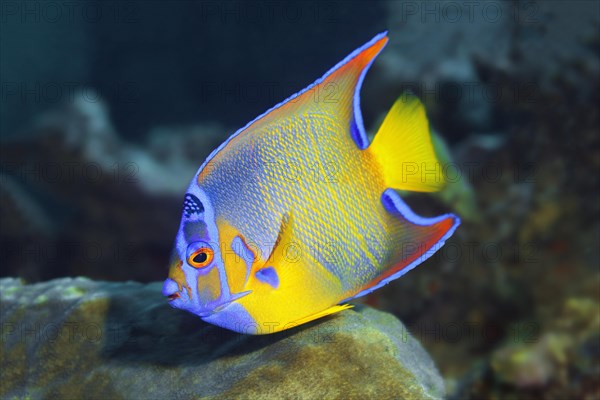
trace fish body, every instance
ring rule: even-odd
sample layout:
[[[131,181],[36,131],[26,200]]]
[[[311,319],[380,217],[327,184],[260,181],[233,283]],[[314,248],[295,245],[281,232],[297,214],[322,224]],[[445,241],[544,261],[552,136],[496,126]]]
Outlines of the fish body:
[[[359,90],[367,69],[387,42],[385,32],[358,49],[313,84],[265,113],[234,134],[208,157],[192,181],[186,194],[181,225],[176,237],[169,275],[162,289],[172,306],[190,311],[210,323],[238,332],[260,334],[277,332],[348,308],[344,301],[367,294],[404,274],[439,249],[460,223],[458,217],[449,214],[434,218],[422,218],[413,213],[394,190],[435,191],[443,186],[443,176],[432,147],[427,119],[422,104],[410,95],[397,100],[371,144],[363,128],[359,104]]]

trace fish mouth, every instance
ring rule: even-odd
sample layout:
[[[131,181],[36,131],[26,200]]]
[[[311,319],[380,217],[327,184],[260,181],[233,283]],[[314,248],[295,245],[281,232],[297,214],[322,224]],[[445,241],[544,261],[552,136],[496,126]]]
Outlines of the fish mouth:
[[[167,297],[169,302],[172,302],[177,299],[181,297],[180,293],[182,289],[182,285],[170,278],[167,278],[163,284],[162,292],[163,296]]]
[[[198,310],[192,311],[197,315],[203,318],[209,316],[222,310],[238,298],[234,298],[232,299],[228,299],[225,301],[212,307],[211,309]],[[180,292],[175,292],[165,296],[168,300],[169,304],[173,304],[174,301],[181,298]]]

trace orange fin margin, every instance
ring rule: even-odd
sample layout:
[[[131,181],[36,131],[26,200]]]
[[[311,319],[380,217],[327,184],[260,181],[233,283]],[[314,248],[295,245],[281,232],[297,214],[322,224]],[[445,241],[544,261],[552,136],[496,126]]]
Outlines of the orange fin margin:
[[[343,119],[348,120],[352,118],[354,110],[357,104],[354,102],[356,93],[362,82],[362,78],[377,55],[388,42],[387,32],[384,32],[376,36],[369,42],[354,51],[312,84],[269,110],[242,129],[242,132],[250,128],[254,128],[294,113],[301,108],[313,108],[317,111],[322,112],[324,108],[331,107],[336,110],[336,114]]]

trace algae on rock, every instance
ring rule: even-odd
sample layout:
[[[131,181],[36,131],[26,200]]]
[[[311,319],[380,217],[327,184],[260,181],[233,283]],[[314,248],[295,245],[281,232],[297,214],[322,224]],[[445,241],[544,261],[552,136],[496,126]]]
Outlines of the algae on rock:
[[[115,283],[66,278],[26,286],[18,279],[0,279],[2,337],[0,349],[0,397],[5,398],[236,398],[368,398],[375,397],[412,399],[441,398],[444,394],[443,381],[426,352],[397,319],[390,315],[362,306],[281,333],[261,336],[240,335],[205,323],[191,314],[170,308],[160,293],[160,284]]]

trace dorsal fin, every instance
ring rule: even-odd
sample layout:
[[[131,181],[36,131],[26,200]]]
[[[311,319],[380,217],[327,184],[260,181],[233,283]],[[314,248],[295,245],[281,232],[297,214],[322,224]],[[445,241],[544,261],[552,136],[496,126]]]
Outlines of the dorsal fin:
[[[375,58],[388,42],[387,31],[377,35],[370,41],[354,51],[312,84],[269,110],[246,126],[242,131],[251,128],[258,128],[289,115],[303,111],[314,111],[322,114],[328,111],[342,124],[347,123],[350,131],[360,149],[368,147],[368,140],[364,129],[360,107],[360,99],[359,92],[365,75]]]
[[[388,42],[387,32],[382,32],[365,44],[354,51],[312,84],[271,108],[237,131],[209,155],[200,168],[199,172],[231,141],[236,138],[301,110],[314,110],[320,113],[324,113],[329,109],[336,117],[341,124],[347,123],[349,131],[359,148],[364,149],[368,147],[368,139],[363,124],[362,115],[360,109],[360,99],[359,92],[365,75],[374,59]]]

